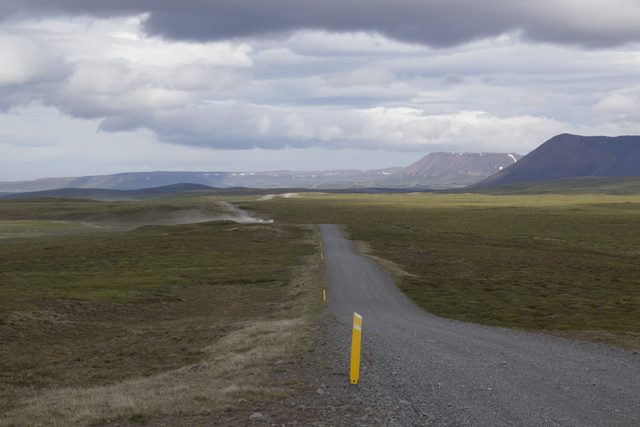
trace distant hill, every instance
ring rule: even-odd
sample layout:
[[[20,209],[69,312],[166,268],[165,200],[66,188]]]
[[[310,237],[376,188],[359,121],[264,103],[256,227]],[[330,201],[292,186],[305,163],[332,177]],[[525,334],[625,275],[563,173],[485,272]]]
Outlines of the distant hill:
[[[0,194],[0,200],[31,198],[46,197],[85,198],[97,200],[132,200],[140,196],[148,196],[186,192],[192,191],[215,190],[215,188],[199,184],[178,183],[166,186],[134,190],[120,190],[93,188],[65,188],[32,192],[4,193]]]
[[[555,180],[555,179],[585,177],[619,177],[640,175],[640,136],[625,136],[613,137],[597,136],[589,137],[567,134],[561,134],[550,139],[528,154],[516,163],[475,184],[476,187],[501,185],[521,182]]]
[[[217,188],[286,188],[341,189],[410,188],[418,190],[423,189],[461,187],[478,181],[512,164],[523,156],[513,153],[432,153],[406,168],[398,167],[369,170],[290,171],[244,172],[138,172],[79,177],[45,178],[29,181],[0,182],[0,194],[5,193],[35,192],[68,188],[72,189],[135,190],[149,188],[164,187],[181,183],[197,184]]]
[[[245,187],[262,188],[337,188],[354,186],[375,187],[374,182],[380,178],[392,175],[402,170],[401,166],[385,169],[367,170],[302,171],[231,172],[139,172],[80,177],[52,178],[44,178],[31,181],[0,182],[0,192],[25,192],[40,191],[67,188],[93,188],[123,190],[133,190],[146,188],[159,187],[181,183],[199,184],[219,188]]]
[[[438,152],[429,154],[417,162],[405,168],[400,172],[386,179],[387,182],[425,184],[468,184],[476,182],[493,174],[513,164],[524,156],[514,153],[450,153]]]

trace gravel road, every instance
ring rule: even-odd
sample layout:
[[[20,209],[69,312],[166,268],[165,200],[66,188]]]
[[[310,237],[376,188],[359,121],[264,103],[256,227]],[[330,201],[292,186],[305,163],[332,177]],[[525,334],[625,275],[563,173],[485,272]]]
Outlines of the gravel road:
[[[398,291],[388,273],[370,259],[357,254],[352,243],[344,238],[336,225],[321,225],[324,256],[331,281],[327,299],[331,310],[348,331],[355,311],[363,316],[363,368],[360,384],[364,391],[370,383],[379,396],[370,399],[398,425],[521,426],[640,426],[640,356],[630,351],[592,343],[568,340],[537,334],[460,322],[433,316],[419,309]]]

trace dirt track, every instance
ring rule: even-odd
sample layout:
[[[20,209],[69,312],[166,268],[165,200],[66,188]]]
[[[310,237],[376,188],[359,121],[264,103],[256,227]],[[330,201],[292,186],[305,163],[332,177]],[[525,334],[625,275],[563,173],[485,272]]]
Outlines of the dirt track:
[[[373,261],[357,254],[352,243],[343,237],[336,225],[321,225],[324,254],[331,282],[327,297],[330,309],[344,325],[350,325],[354,310],[363,316],[363,351],[367,358],[366,369],[361,376],[362,388],[369,382],[384,395],[377,398],[383,424],[413,425],[513,426],[640,426],[640,356],[629,351],[592,343],[567,340],[548,336],[454,321],[430,315],[415,306],[397,290],[388,274]]]

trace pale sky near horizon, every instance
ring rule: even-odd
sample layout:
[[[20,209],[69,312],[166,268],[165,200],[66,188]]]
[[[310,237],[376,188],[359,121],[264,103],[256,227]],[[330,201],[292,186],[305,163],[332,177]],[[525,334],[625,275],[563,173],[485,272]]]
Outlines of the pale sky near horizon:
[[[0,0],[0,181],[144,171],[234,171],[368,169],[407,165],[430,152],[514,152],[524,155],[559,133],[612,136],[640,134],[640,2],[629,0],[327,0],[323,1],[277,0],[156,1],[148,0]]]

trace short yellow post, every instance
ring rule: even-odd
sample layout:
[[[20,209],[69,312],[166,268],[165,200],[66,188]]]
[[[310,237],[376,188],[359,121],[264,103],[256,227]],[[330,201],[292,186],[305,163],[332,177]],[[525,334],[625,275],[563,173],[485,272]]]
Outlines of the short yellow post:
[[[321,252],[321,258],[323,261],[323,254]]]
[[[326,293],[324,289],[323,292],[323,300],[326,301]]]
[[[350,375],[351,383],[351,388],[355,385],[357,389],[357,387],[359,376],[361,341],[362,316],[355,312],[354,311],[353,325],[352,340],[351,363]]]

